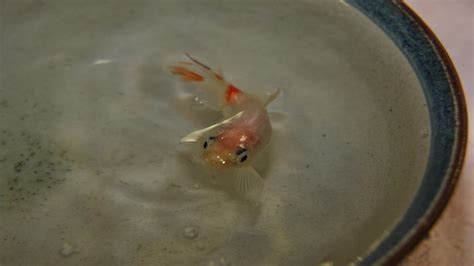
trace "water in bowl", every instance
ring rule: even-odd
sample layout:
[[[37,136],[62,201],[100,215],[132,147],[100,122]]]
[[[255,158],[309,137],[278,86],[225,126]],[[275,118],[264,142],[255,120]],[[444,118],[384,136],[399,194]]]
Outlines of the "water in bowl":
[[[387,233],[403,214],[414,195],[423,174],[429,147],[429,119],[420,85],[408,62],[382,31],[356,10],[342,1],[184,1],[47,1],[26,0],[2,2],[0,53],[0,249],[0,265],[285,265],[346,264],[361,257]],[[187,51],[208,64],[221,69],[228,80],[248,92],[281,88],[284,92],[269,108],[273,118],[274,134],[271,144],[255,165],[266,181],[260,203],[252,204],[214,186],[189,158],[185,148],[178,144],[181,136],[217,121],[218,115],[183,97],[183,85],[164,70],[165,65],[179,58]]]

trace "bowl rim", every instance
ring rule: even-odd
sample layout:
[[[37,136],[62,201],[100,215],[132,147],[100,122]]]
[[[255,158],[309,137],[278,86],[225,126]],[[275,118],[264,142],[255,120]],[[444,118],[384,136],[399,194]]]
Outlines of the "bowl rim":
[[[440,132],[434,132],[431,142],[429,160],[422,183],[407,211],[391,232],[380,241],[361,261],[359,265],[394,265],[411,252],[415,247],[428,233],[446,207],[460,177],[466,151],[468,134],[468,122],[466,102],[461,82],[452,61],[444,47],[429,26],[402,0],[385,1],[381,0],[347,0],[347,2],[360,11],[385,32],[395,43],[410,62],[411,66],[417,75],[425,94],[430,114],[430,125],[432,132],[441,128],[435,128],[435,123],[452,120],[451,123],[447,123],[447,130]],[[415,51],[421,48],[431,50],[431,63],[437,64],[443,76],[439,77],[431,73],[431,79],[439,80],[446,91],[446,95],[441,95],[433,92],[436,87],[429,87],[426,74],[436,70],[425,69],[425,74],[418,64],[425,59],[419,53],[414,55]],[[439,150],[439,146],[443,146],[438,142],[446,139],[443,149],[450,148],[450,156],[443,155],[447,163],[439,170],[445,170],[445,174],[439,174],[439,183],[427,182],[427,180],[437,178],[430,169],[439,162],[433,162],[433,149]],[[426,209],[414,211],[423,191],[421,187],[431,185],[429,193],[434,193]],[[436,110],[440,102],[445,104],[440,108],[446,111],[445,118],[436,117],[431,113],[441,112]],[[444,102],[432,100],[430,105],[430,97],[441,97]],[[401,31],[400,26],[406,27]],[[441,123],[437,126],[446,126]]]

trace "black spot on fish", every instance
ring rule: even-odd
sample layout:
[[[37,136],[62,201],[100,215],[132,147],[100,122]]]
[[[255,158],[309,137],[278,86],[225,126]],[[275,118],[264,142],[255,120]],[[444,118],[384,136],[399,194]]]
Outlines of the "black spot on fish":
[[[248,150],[244,148],[239,148],[236,152],[235,154],[238,155],[242,154],[244,152]]]

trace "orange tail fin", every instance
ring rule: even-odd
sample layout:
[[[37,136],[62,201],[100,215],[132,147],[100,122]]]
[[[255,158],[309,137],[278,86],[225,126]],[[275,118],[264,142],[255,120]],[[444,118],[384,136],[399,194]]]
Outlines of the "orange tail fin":
[[[204,79],[204,77],[190,70],[185,67],[179,66],[173,66],[171,69],[171,73],[180,76],[182,80],[187,81],[203,81]]]
[[[184,62],[178,62],[169,69],[171,73],[180,77],[184,81],[192,82],[199,90],[194,91],[196,98],[210,108],[216,110],[222,110],[224,106],[232,102],[236,98],[235,95],[240,91],[236,88],[230,85],[224,78],[220,72],[215,72],[208,66],[192,57],[186,53],[186,55],[189,60]]]

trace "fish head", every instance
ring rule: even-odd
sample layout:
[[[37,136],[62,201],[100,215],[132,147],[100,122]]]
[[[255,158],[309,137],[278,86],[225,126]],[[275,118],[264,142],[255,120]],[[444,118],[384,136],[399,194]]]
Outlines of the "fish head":
[[[205,138],[202,144],[202,149],[201,158],[207,163],[215,167],[224,168],[248,165],[253,159],[256,146],[255,136],[250,132],[238,128],[236,129],[228,129],[214,136],[209,136]]]

